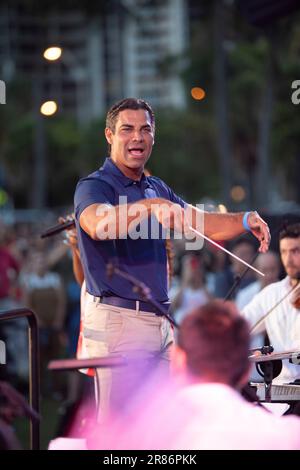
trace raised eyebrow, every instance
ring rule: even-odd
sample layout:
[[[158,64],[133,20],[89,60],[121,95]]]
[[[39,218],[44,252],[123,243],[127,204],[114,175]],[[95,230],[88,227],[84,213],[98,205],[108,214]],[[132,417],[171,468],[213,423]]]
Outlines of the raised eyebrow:
[[[281,249],[281,253],[292,252],[292,253],[296,251],[300,250],[300,247],[293,247],[295,248],[285,249]]]
[[[134,126],[130,124],[123,124],[122,123],[121,128],[125,128],[132,129],[134,128]],[[144,128],[152,129],[151,125],[149,124],[145,124],[141,126],[140,129],[146,129]]]

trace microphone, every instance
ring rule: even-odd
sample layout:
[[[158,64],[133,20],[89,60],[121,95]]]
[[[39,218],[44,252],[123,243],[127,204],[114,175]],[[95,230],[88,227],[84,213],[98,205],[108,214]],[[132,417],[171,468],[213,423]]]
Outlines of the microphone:
[[[66,222],[58,224],[48,229],[41,234],[40,237],[43,238],[49,237],[57,234],[67,229],[67,228],[74,227],[75,225],[75,220],[73,219],[71,220],[67,220]]]

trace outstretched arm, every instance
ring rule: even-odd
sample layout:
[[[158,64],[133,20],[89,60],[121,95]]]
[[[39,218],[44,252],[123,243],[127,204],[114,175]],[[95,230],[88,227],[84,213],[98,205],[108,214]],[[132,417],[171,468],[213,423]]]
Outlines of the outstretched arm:
[[[105,240],[123,238],[143,220],[148,218],[154,211],[154,207],[158,206],[163,202],[172,207],[172,202],[158,198],[153,198],[151,199],[145,199],[128,204],[124,204],[116,206],[112,206],[107,204],[93,204],[85,208],[81,214],[79,220],[81,228],[94,240]]]
[[[256,211],[247,213],[246,219],[243,224],[243,221],[245,214],[244,212],[238,213],[213,213],[201,211],[197,208],[193,206],[189,206],[186,210],[188,213],[187,217],[191,226],[195,229],[199,228],[199,222],[203,216],[201,227],[202,226],[205,235],[215,240],[228,240],[233,238],[246,232],[246,229],[244,223],[247,224],[252,234],[259,240],[260,244],[259,251],[266,252],[268,249],[270,241],[270,232],[267,224],[259,215]]]
[[[270,234],[268,226],[258,214],[257,212],[249,212],[245,220],[243,220],[246,213],[225,213],[227,214],[205,212],[193,206],[187,205],[185,210],[180,205],[161,198],[155,198],[151,199],[146,199],[129,204],[114,206],[93,204],[84,209],[80,216],[80,224],[82,228],[89,236],[95,240],[100,240],[121,238],[125,236],[144,219],[148,218],[153,213],[159,222],[166,228],[184,231],[189,225],[196,230],[202,229],[205,235],[215,240],[229,240],[247,231],[244,224],[247,224],[249,229],[255,237],[260,241],[260,252],[266,252],[270,242]]]

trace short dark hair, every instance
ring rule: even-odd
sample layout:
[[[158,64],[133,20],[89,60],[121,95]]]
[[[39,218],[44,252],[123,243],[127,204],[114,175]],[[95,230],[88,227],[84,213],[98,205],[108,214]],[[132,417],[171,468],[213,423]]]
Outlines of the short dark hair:
[[[115,128],[117,119],[120,112],[127,109],[136,110],[142,109],[146,110],[149,114],[151,123],[155,128],[155,120],[154,113],[150,105],[146,101],[142,99],[132,98],[126,98],[114,104],[109,110],[106,117],[106,127],[112,130],[112,132],[115,132]]]
[[[193,376],[200,377],[210,376],[220,382],[226,383],[232,386],[236,386],[247,371],[249,366],[248,358],[249,352],[250,338],[249,327],[247,322],[238,312],[235,306],[232,302],[226,302],[218,300],[214,300],[196,309],[185,317],[179,329],[178,342],[179,347],[186,353],[187,359],[187,369]]]
[[[294,224],[288,225],[281,230],[279,236],[279,240],[281,240],[285,238],[299,238],[300,236],[300,223],[296,223]]]

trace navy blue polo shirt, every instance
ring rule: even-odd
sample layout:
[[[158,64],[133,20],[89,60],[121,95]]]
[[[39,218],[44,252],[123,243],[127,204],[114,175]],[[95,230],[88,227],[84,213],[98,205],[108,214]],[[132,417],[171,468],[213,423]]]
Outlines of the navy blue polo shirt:
[[[185,202],[179,197],[158,177],[142,175],[141,180],[137,182],[125,176],[118,168],[111,159],[107,158],[101,168],[78,182],[74,200],[76,224],[78,235],[78,239],[87,290],[90,294],[95,296],[112,295],[135,300],[142,300],[141,296],[133,291],[130,283],[116,275],[109,279],[106,272],[107,263],[111,261],[117,264],[119,268],[131,274],[144,283],[150,288],[153,296],[157,301],[162,302],[168,301],[167,276],[167,259],[165,241],[162,237],[158,239],[133,239],[129,237],[123,239],[95,241],[79,226],[79,217],[85,208],[95,203],[108,204],[115,206],[119,204],[119,196],[127,196],[127,202],[132,203],[143,199],[160,197],[179,204],[184,208]],[[148,219],[148,228],[151,225]]]

